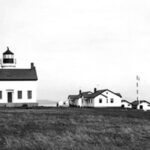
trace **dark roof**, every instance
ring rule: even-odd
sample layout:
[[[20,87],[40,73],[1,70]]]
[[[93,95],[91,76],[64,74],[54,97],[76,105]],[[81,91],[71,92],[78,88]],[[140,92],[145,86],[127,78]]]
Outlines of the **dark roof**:
[[[107,89],[101,89],[103,90],[99,90],[94,93],[93,93],[85,97],[88,98],[94,98],[99,95],[102,95],[107,98],[108,97],[102,94],[102,93],[106,91],[108,91],[120,97],[122,97],[120,93],[115,93]]]
[[[31,68],[33,69],[0,69],[0,81],[22,81],[26,80],[27,81],[34,80],[38,80],[38,79],[35,67]]]
[[[14,53],[9,50],[9,47],[7,47],[7,50],[2,54],[5,55],[9,54],[14,55]]]
[[[73,100],[81,98],[82,96],[85,97],[90,94],[92,94],[92,92],[88,91],[86,92],[81,92],[81,94],[75,95],[70,95],[67,97]]]
[[[140,100],[140,104],[144,102],[150,104],[150,102],[149,102],[145,100]]]
[[[95,98],[96,96],[101,95],[107,98],[108,97],[102,94],[102,93],[106,91],[108,91],[120,97],[122,97],[120,93],[115,93],[107,89],[101,89],[103,90],[98,90],[94,93],[93,93],[89,91],[80,93],[82,94],[74,95],[69,95],[68,98],[73,100],[81,98],[82,96],[87,99],[91,98]]]
[[[82,96],[78,95],[69,95],[68,98],[72,100],[78,99]]]
[[[123,96],[119,93],[113,93],[116,95],[120,97],[121,97]]]
[[[100,94],[106,98],[108,98],[108,97],[102,94]]]
[[[92,92],[88,91],[87,92],[83,92],[81,93],[83,97],[87,97],[87,96],[92,94]]]
[[[140,102],[140,104],[144,102],[150,104],[150,102],[149,102],[145,100],[136,101],[138,100],[134,101],[133,100],[132,105],[137,106]]]
[[[131,104],[135,106],[137,106],[139,103],[140,102],[136,100],[131,103]]]
[[[100,90],[96,91],[96,92],[86,96],[85,98],[93,98],[103,93],[105,90]]]
[[[126,102],[130,104],[132,103],[126,100],[122,100],[121,102]]]
[[[119,93],[116,93],[108,89],[105,90],[108,91],[120,97],[121,99],[122,97],[123,96]]]

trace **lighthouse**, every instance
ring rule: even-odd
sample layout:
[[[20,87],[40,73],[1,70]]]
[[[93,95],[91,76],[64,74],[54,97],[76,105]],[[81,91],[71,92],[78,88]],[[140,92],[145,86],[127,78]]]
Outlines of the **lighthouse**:
[[[3,53],[1,61],[0,76],[0,106],[11,107],[15,107],[26,106],[31,107],[36,106],[38,105],[36,95],[37,84],[38,78],[35,65],[32,62],[30,68],[21,68],[21,69],[16,67],[16,59],[14,58],[14,54],[7,46],[7,50]]]

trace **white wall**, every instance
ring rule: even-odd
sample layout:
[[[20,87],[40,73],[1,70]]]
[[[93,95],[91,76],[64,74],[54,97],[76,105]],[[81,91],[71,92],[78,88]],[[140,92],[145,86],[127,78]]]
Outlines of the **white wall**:
[[[125,102],[121,102],[121,106],[124,105],[124,108],[132,108],[132,105],[129,103]]]
[[[84,103],[83,98],[78,98],[80,99],[77,99],[70,103],[76,106],[83,107],[84,105]],[[71,101],[71,100],[70,99],[70,101]]]
[[[82,98],[79,98],[77,101],[77,106],[82,107]]]
[[[107,98],[101,95],[98,95],[98,96],[94,98],[94,107],[121,107],[121,100],[123,99],[118,96],[108,91],[104,91],[106,92],[103,92],[103,95],[107,96]],[[111,102],[111,98],[113,98],[114,102],[112,104]],[[99,99],[102,99],[102,103],[99,103]]]
[[[140,106],[143,106],[143,110],[150,110],[150,107],[148,103],[144,102],[143,102],[137,106],[137,109],[140,109]]]
[[[59,101],[58,104],[58,106],[63,106],[64,102],[63,101]]]
[[[69,104],[68,100],[66,101],[60,101],[58,102],[58,106],[69,106]]]
[[[93,99],[93,101],[94,105],[92,106],[97,107],[106,107],[107,103],[107,99],[103,96],[101,95],[99,95]],[[102,103],[99,103],[99,100],[102,99]]]
[[[85,99],[83,99],[83,107],[94,107],[94,102],[92,98],[87,100]]]
[[[0,81],[0,91],[2,91],[2,99],[0,99],[0,103],[8,103],[7,93],[10,89],[11,92],[13,89],[13,94],[12,103],[36,103],[37,101],[36,95],[37,81]],[[30,90],[32,91],[32,99],[28,99],[27,96],[27,91],[31,91]],[[18,99],[18,91],[22,91],[22,99]]]

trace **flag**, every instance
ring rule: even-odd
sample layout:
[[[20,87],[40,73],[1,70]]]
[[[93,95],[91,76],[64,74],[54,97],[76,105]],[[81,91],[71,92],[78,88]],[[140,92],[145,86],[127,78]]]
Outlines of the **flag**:
[[[137,74],[136,78],[139,82],[140,80],[140,78]]]

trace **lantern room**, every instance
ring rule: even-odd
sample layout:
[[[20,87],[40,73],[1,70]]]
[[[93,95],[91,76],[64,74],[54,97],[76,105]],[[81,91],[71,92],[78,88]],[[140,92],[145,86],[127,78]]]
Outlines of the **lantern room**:
[[[16,67],[16,60],[14,58],[14,53],[9,50],[9,47],[7,47],[7,50],[3,53],[3,57],[1,61],[1,64],[2,68],[11,68],[14,67],[12,68]]]

